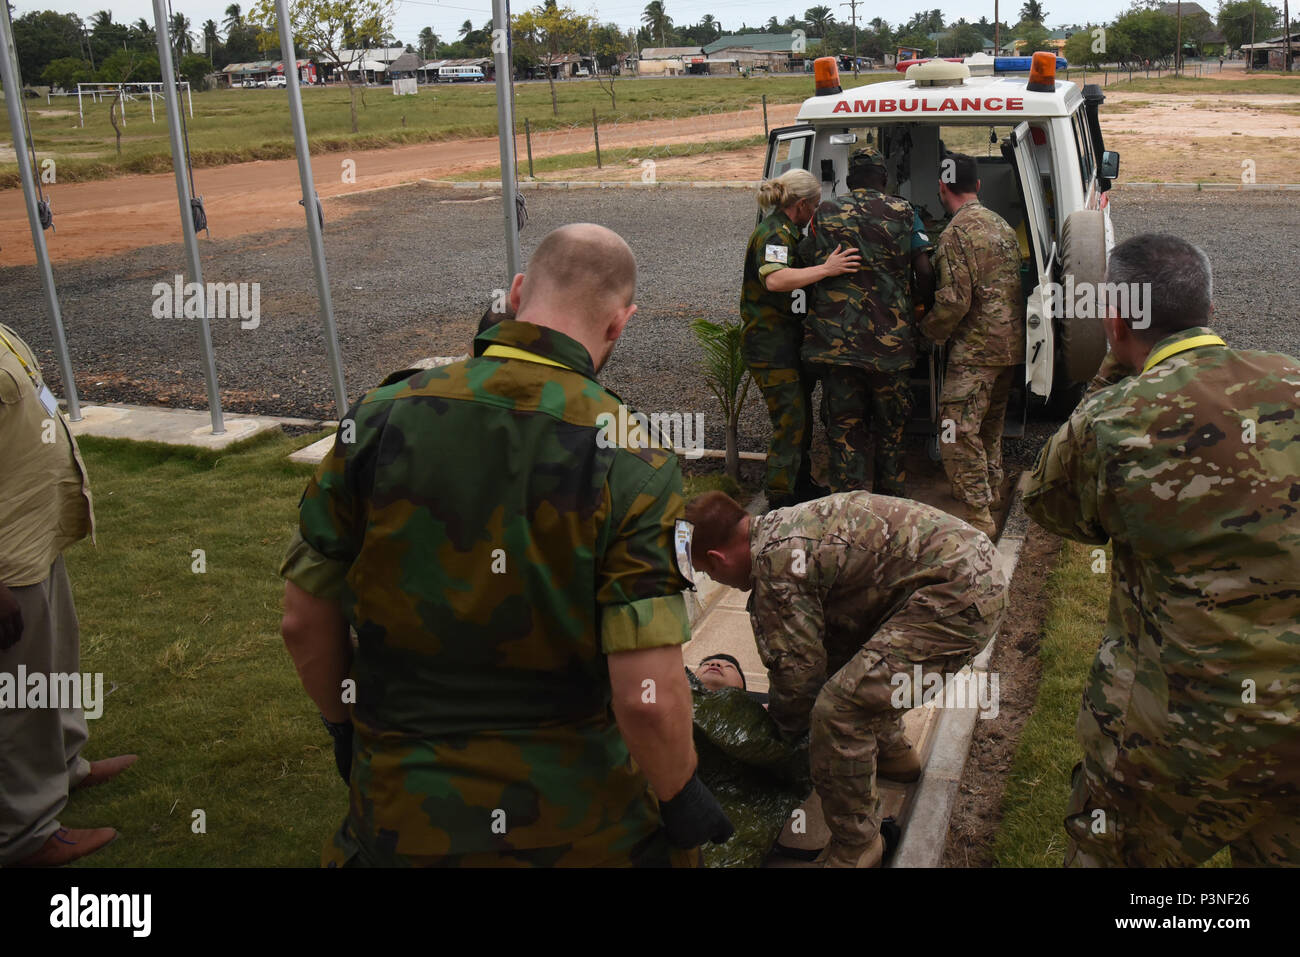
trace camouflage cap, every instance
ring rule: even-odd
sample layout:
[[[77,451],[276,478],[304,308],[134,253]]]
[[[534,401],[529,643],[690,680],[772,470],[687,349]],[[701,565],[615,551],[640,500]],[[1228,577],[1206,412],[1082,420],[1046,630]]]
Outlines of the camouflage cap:
[[[853,152],[849,158],[848,169],[850,174],[866,171],[870,169],[877,169],[883,172],[887,169],[881,152],[873,148],[861,148]]]

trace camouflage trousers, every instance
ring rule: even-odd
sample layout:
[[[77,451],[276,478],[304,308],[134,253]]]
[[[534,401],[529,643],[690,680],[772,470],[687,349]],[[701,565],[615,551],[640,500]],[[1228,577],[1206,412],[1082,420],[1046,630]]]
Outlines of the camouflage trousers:
[[[866,490],[867,461],[874,441],[873,492],[901,497],[905,496],[905,431],[912,404],[911,392],[906,372],[870,372],[847,366],[818,366],[827,408],[827,438],[829,449],[828,484],[832,492]]]
[[[1002,464],[1002,438],[1009,395],[1016,366],[970,366],[950,364],[944,380],[939,409],[939,448],[945,471],[951,484],[954,497],[977,508],[991,506],[1004,478]]]
[[[902,716],[922,693],[920,688],[908,691],[918,665],[923,675],[954,676],[990,642],[1006,609],[1006,581],[1000,570],[983,578],[974,602],[959,612],[937,619],[915,597],[877,631],[869,641],[828,679],[816,698],[810,721],[810,770],[833,841],[845,848],[866,847],[877,837],[881,822],[880,798],[876,778],[877,756],[904,748]],[[895,675],[907,675],[907,684]]]
[[[1066,867],[1191,867],[1200,865],[1226,846],[1230,848],[1233,867],[1300,866],[1300,795],[1271,799],[1243,786],[1240,798],[1231,797],[1231,784],[1226,795],[1221,781],[1214,790],[1186,780],[1169,780],[1167,788],[1134,790],[1113,780],[1097,762],[1087,757],[1073,769],[1073,788],[1064,824],[1069,838],[1065,859]]]
[[[598,833],[567,844],[545,848],[508,850],[497,853],[478,853],[435,856],[400,854],[391,847],[392,841],[382,839],[360,840],[349,816],[322,851],[322,866],[328,868],[400,868],[474,868],[589,867],[693,868],[704,866],[700,847],[681,851],[669,845],[665,830],[661,827],[623,855],[610,854],[608,834]]]
[[[811,460],[809,454],[812,438],[811,397],[817,379],[810,371],[792,368],[751,367],[750,372],[762,392],[772,423],[772,433],[768,448],[765,475],[765,489],[770,502],[774,496],[788,496],[804,490],[811,481]]]

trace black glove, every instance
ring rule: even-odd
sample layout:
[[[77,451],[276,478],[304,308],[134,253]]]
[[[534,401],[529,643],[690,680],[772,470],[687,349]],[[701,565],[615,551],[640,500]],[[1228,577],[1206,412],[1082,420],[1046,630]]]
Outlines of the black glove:
[[[322,714],[321,719],[333,740],[335,763],[344,784],[350,786],[350,777],[352,762],[352,751],[354,726],[351,721],[335,723],[328,720]]]
[[[674,798],[660,802],[661,817],[670,844],[677,849],[688,849],[700,846],[705,842],[722,843],[729,839],[735,831],[733,826],[712,794],[695,773]]]

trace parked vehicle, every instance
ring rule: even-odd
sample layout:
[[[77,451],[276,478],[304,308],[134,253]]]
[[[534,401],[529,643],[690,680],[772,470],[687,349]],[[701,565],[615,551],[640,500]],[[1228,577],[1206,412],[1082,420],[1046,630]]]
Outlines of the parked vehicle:
[[[282,89],[287,87],[287,77],[283,75],[275,75],[268,79],[266,84],[268,88],[280,88]]]
[[[438,68],[438,82],[482,82],[486,77],[478,66],[444,66]]]
[[[1105,99],[1100,87],[1056,80],[1056,69],[1066,64],[1048,52],[1029,58],[974,56],[960,62],[912,61],[905,78],[841,90],[834,57],[816,60],[814,96],[803,102],[795,125],[770,130],[764,176],[770,179],[794,167],[809,170],[823,182],[823,200],[844,194],[848,159],[854,150],[870,145],[883,153],[889,173],[889,189],[916,206],[933,238],[949,218],[937,195],[942,160],[946,150],[974,155],[981,174],[980,202],[1006,219],[1021,239],[1022,281],[1026,295],[1027,349],[1019,406],[1022,424],[1029,394],[1068,406],[1095,372],[1108,350],[1100,321],[1067,308],[1061,317],[1059,290],[1101,284],[1112,239],[1108,193],[1119,169],[1119,153],[1105,150],[1097,111]],[[918,366],[913,384],[923,394],[936,388],[935,362],[928,373]],[[1010,414],[1007,434],[1015,434]]]

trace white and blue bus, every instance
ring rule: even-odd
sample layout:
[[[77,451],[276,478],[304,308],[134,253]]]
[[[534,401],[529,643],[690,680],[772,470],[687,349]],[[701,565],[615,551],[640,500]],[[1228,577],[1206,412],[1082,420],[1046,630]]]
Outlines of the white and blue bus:
[[[437,82],[482,82],[485,78],[484,74],[478,66],[443,66],[438,68]]]

